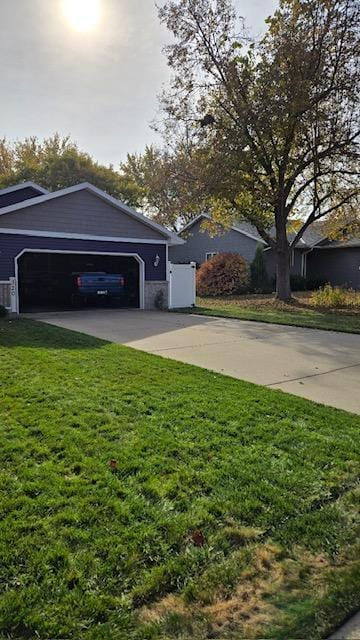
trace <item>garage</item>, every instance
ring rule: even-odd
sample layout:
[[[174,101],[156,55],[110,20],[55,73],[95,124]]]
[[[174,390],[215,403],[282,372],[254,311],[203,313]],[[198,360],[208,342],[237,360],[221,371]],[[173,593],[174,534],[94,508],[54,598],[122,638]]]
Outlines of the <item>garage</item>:
[[[136,257],[95,254],[25,251],[17,260],[19,308],[20,312],[35,312],[41,310],[67,310],[73,308],[97,307],[118,308],[140,308],[140,264]],[[78,283],[88,275],[92,277],[93,285],[81,294]],[[107,288],[111,281],[111,290]]]
[[[0,191],[0,302],[14,313],[50,310],[67,310],[75,307],[79,309],[97,306],[150,309],[157,308],[160,299],[164,309],[169,305],[169,283],[171,275],[168,260],[168,247],[185,242],[174,233],[89,183],[84,183],[50,193],[33,183],[23,183]]]

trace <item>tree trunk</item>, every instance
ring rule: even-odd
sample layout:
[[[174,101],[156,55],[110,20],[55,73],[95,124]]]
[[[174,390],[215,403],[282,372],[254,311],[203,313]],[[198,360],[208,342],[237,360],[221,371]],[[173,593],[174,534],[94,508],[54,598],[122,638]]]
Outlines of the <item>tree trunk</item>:
[[[276,254],[277,259],[276,268],[276,297],[281,300],[287,302],[291,300],[290,270],[290,254],[289,247],[287,247],[282,250],[278,250]]]

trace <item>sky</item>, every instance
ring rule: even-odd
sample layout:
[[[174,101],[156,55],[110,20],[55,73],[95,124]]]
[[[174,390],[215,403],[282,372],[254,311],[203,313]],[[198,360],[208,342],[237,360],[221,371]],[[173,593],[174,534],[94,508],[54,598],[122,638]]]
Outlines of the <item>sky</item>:
[[[56,131],[63,135],[68,135],[99,162],[116,166],[126,159],[127,152],[141,152],[147,144],[160,142],[150,126],[158,111],[158,96],[168,81],[170,75],[162,49],[170,37],[159,23],[154,0],[86,0],[100,5],[99,21],[89,31],[80,31],[76,29],[65,12],[65,4],[70,7],[79,0],[0,0],[0,55],[2,71],[2,89],[0,103],[0,136],[11,141],[33,135],[43,138],[51,135]],[[275,8],[278,0],[236,0],[236,4],[252,33],[258,36],[265,30],[264,20]]]

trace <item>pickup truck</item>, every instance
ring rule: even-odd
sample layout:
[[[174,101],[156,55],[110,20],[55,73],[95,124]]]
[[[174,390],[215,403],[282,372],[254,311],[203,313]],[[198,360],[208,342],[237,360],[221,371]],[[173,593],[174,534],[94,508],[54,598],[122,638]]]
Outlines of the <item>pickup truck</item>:
[[[121,274],[111,274],[104,272],[78,272],[72,273],[73,283],[72,304],[84,302],[93,299],[105,299],[124,298],[126,294],[126,284],[125,277]]]

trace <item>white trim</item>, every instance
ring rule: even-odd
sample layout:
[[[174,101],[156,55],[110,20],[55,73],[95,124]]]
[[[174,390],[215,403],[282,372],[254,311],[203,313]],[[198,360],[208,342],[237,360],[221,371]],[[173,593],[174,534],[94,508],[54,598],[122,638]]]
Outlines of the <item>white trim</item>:
[[[190,228],[197,222],[203,218],[210,220],[211,220],[211,216],[208,214],[203,213],[198,215],[195,218],[189,222],[183,227],[182,227],[178,233],[182,233]]]
[[[302,252],[301,257],[301,276],[305,278],[306,278],[307,272],[307,252]]]
[[[168,243],[166,246],[166,280],[169,284],[170,278],[170,265],[169,260]]]
[[[214,255],[219,255],[219,251],[206,251],[205,254],[205,261],[207,261],[212,258],[208,258],[209,254],[212,257],[216,256]]]
[[[38,191],[44,195],[49,193],[48,190],[47,190],[42,187],[31,181],[25,181],[27,182],[20,183],[0,190],[0,196],[26,188],[32,188]]]
[[[0,209],[0,215],[4,215],[18,211],[25,208],[34,206],[68,195],[84,190],[88,191],[119,210],[129,215],[158,232],[169,240],[171,244],[184,244],[183,240],[179,238],[176,234],[158,224],[149,218],[129,207],[121,201],[116,199],[93,185],[85,182],[77,185],[23,201]]]
[[[58,250],[24,248],[19,254],[17,254],[14,259],[15,267],[16,293],[15,313],[19,313],[19,290],[18,267],[18,259],[25,253],[42,253],[65,254],[74,255],[72,254],[83,255],[107,255],[121,257],[131,257],[137,260],[139,264],[139,309],[145,309],[145,296],[144,292],[145,286],[145,264],[143,259],[138,254],[134,253],[103,252],[89,251],[80,251]]]
[[[267,244],[262,238],[254,236],[252,234],[242,230],[233,225],[231,225],[228,230],[231,230],[235,231],[266,246]],[[209,214],[202,213],[195,218],[184,226],[179,232],[180,235],[185,231],[189,229],[198,221],[203,218],[210,220],[213,220]],[[228,229],[224,228],[226,232]]]
[[[22,235],[34,237],[44,237],[55,238],[72,239],[85,240],[100,241],[128,243],[151,244],[167,245],[167,241],[165,238],[162,240],[155,240],[139,238],[116,237],[106,236],[101,236],[85,234],[65,233],[61,232],[41,231],[21,229],[14,229],[0,228],[0,234]]]

